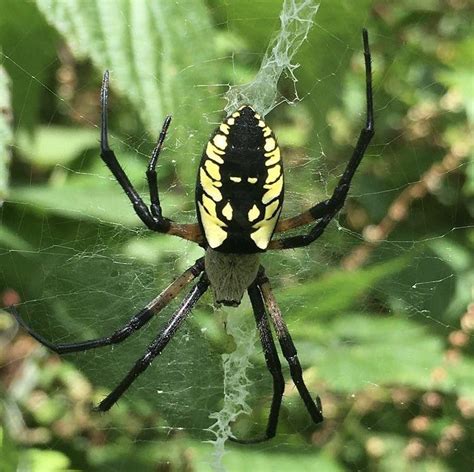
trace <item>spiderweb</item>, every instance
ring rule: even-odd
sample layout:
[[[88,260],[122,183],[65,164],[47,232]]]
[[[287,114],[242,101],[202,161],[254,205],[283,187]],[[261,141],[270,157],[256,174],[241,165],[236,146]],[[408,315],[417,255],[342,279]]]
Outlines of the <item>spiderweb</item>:
[[[195,170],[205,141],[223,112],[251,102],[273,126],[283,150],[286,167],[285,215],[289,216],[329,196],[348,159],[364,117],[364,83],[360,28],[367,24],[373,51],[377,134],[354,181],[346,208],[313,247],[265,256],[263,260],[299,352],[309,390],[321,395],[327,421],[321,429],[313,427],[291,382],[286,387],[277,438],[271,442],[247,448],[230,446],[228,436],[259,437],[266,424],[272,384],[265,366],[249,303],[245,300],[238,309],[215,310],[210,293],[205,296],[165,350],[107,415],[89,415],[89,402],[97,403],[118,383],[169,318],[182,297],[122,345],[67,356],[61,364],[33,344],[4,358],[9,368],[22,359],[27,375],[17,375],[4,391],[9,413],[2,418],[11,436],[54,451],[57,439],[85,437],[93,444],[86,457],[99,470],[127,470],[153,462],[200,470],[241,470],[247,466],[289,471],[297,463],[301,470],[371,469],[393,470],[402,456],[405,470],[418,460],[431,467],[441,457],[466,462],[465,444],[472,438],[472,361],[468,347],[474,323],[469,305],[473,271],[465,232],[472,228],[460,189],[470,149],[464,126],[443,125],[463,112],[463,85],[448,77],[435,76],[447,90],[420,79],[428,70],[408,65],[432,51],[411,52],[368,17],[369,1],[355,10],[341,1],[330,6],[309,1],[247,2],[192,7],[184,2],[60,2],[37,0],[38,11],[68,41],[58,40],[55,32],[44,36],[33,4],[25,35],[10,34],[10,43],[2,40],[2,61],[13,83],[41,90],[44,114],[34,141],[27,131],[35,95],[12,98],[15,115],[15,159],[0,228],[0,271],[4,285],[3,301],[21,299],[19,308],[29,324],[54,342],[73,342],[111,333],[203,254],[195,245],[144,230],[117,186],[97,156],[99,71],[110,68],[112,93],[110,101],[111,143],[130,177],[146,197],[144,170],[163,116],[172,112],[173,121],[159,169],[164,212],[177,221],[194,222],[193,193]],[[56,77],[44,73],[31,58],[13,53],[24,42],[37,43],[43,54],[52,52],[49,60]],[[28,429],[20,408],[23,404],[40,427]],[[404,71],[413,71],[406,78],[415,96],[404,96]],[[431,149],[425,143],[435,136],[439,141]],[[377,4],[378,22],[387,12]],[[217,39],[202,49],[206,35]],[[417,32],[406,28],[407,42]],[[72,21],[97,18],[97,23]],[[442,415],[443,406],[456,413]],[[12,338],[14,325],[4,331]],[[450,32],[447,20],[439,27]]]

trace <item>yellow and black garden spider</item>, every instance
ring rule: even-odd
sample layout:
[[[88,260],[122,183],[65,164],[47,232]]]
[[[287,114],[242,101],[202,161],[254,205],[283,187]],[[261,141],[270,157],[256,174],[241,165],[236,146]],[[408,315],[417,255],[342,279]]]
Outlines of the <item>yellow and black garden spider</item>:
[[[355,149],[331,197],[295,217],[278,221],[283,203],[283,168],[279,149],[274,135],[261,116],[248,105],[242,106],[223,121],[211,137],[205,148],[199,167],[196,189],[197,224],[178,224],[163,216],[159,198],[156,171],[157,162],[171,119],[169,115],[165,120],[146,172],[151,203],[148,207],[131,183],[108,144],[107,104],[108,98],[109,74],[105,71],[101,92],[102,123],[101,128],[101,156],[130,200],[137,215],[150,230],[175,235],[197,243],[205,249],[205,254],[121,328],[107,337],[70,344],[53,344],[26,325],[15,307],[9,309],[21,325],[39,342],[60,355],[120,343],[142,327],[180,293],[188,283],[199,277],[197,282],[171,317],[165,327],[118,385],[97,407],[100,412],[109,410],[137,378],[164,349],[202,295],[211,287],[216,303],[232,306],[238,306],[246,290],[249,295],[261,341],[267,367],[273,378],[273,396],[265,434],[262,438],[235,441],[245,443],[264,441],[275,436],[285,383],[279,358],[270,327],[269,318],[273,325],[283,354],[289,365],[291,376],[312,419],[316,424],[323,421],[322,407],[318,395],[314,401],[305,384],[297,352],[272,292],[263,267],[259,261],[259,254],[269,249],[285,249],[306,246],[320,237],[329,223],[344,204],[350,184],[374,133],[371,62],[367,31],[363,30],[363,38],[366,80],[366,123],[359,136]],[[280,233],[317,221],[307,233],[279,239],[272,239],[274,233]]]

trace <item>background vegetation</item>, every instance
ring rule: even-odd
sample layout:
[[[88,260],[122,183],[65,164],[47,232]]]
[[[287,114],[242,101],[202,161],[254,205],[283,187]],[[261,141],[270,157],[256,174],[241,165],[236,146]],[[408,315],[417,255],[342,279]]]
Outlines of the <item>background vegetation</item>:
[[[287,200],[285,212],[289,215],[329,195],[348,158],[364,118],[364,76],[360,34],[362,26],[369,28],[373,58],[377,131],[352,188],[347,207],[313,248],[266,255],[264,261],[300,353],[309,389],[322,397],[327,418],[323,426],[312,425],[293,386],[288,383],[277,437],[267,444],[252,446],[229,445],[223,462],[229,470],[295,470],[472,471],[474,434],[473,265],[474,166],[472,157],[474,109],[472,8],[466,0],[360,1],[337,0],[323,3],[309,37],[298,55],[297,90],[301,101],[294,106],[280,105],[268,117],[284,151],[287,173]],[[99,90],[102,70],[110,68],[112,88],[110,116],[113,144],[133,181],[144,191],[146,161],[165,113],[173,112],[173,124],[158,173],[167,215],[181,221],[193,221],[193,177],[204,142],[222,116],[224,84],[245,82],[255,75],[271,35],[278,29],[280,2],[243,0],[171,2],[0,0],[0,201],[0,294],[2,306],[17,303],[28,322],[50,340],[66,342],[108,334],[148,301],[200,254],[200,250],[178,239],[151,234],[143,228],[98,156]],[[0,311],[0,470],[169,471],[209,470],[212,451],[209,414],[218,409],[222,396],[221,354],[235,348],[224,332],[226,312],[213,312],[211,296],[205,298],[173,343],[109,414],[92,414],[89,407],[113,387],[155,334],[159,321],[121,346],[57,358],[16,327],[9,315]],[[272,389],[259,348],[250,374],[252,413],[234,426],[235,433],[246,438],[263,430]],[[283,79],[281,93],[293,99],[293,84]],[[247,304],[238,309],[252,318]]]

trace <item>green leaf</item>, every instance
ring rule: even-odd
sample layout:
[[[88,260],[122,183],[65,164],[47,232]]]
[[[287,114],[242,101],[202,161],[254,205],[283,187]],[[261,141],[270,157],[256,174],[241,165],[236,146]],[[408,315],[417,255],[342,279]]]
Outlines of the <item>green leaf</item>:
[[[0,14],[0,42],[2,63],[12,81],[12,102],[15,113],[15,124],[31,132],[37,120],[39,114],[41,93],[48,88],[47,83],[53,68],[57,67],[56,33],[48,25],[33,3],[14,0],[0,0],[0,11],[4,14]]]
[[[89,165],[82,167],[82,173],[64,172],[62,177],[55,179],[51,179],[49,184],[32,185],[15,187],[11,189],[9,202],[25,205],[33,211],[58,215],[73,219],[133,227],[139,226],[144,227],[123,191],[99,157],[94,157]],[[120,161],[130,179],[139,190],[144,181],[146,162],[142,156],[128,153],[123,153],[119,151]],[[176,192],[167,192],[163,188],[160,195],[166,214],[176,214],[177,210],[190,203]],[[143,199],[148,200],[147,192],[143,192]],[[76,151],[81,147],[81,143],[77,141]],[[88,146],[91,142],[83,145]]]
[[[232,451],[224,457],[223,462],[229,472],[239,472],[246,469],[261,472],[285,471],[298,470],[310,472],[317,472],[321,471],[328,472],[342,472],[344,469],[328,454],[321,453],[318,451],[312,454],[306,451],[299,454],[293,450],[287,453],[281,452],[271,452],[255,451],[232,449]],[[209,469],[203,468],[197,470],[204,471]]]
[[[204,138],[210,131],[207,121],[202,119],[205,114],[217,108],[206,86],[219,82],[212,61],[215,53],[213,43],[208,40],[213,31],[207,10],[203,2],[198,0],[178,2],[170,1],[140,1],[122,0],[114,2],[99,0],[73,0],[66,2],[59,0],[37,0],[38,7],[65,38],[74,53],[80,57],[90,58],[100,73],[109,68],[111,87],[119,90],[139,113],[147,129],[153,137],[157,135],[166,114],[174,114],[174,126],[171,134],[179,145],[181,156],[200,154]],[[188,165],[189,159],[181,157],[180,177],[187,183],[194,181],[194,168]],[[205,43],[206,47],[193,47]]]
[[[33,211],[40,211],[77,220],[87,220],[95,222],[134,227],[143,225],[119,186],[98,183],[100,184],[66,185],[57,187],[44,185],[15,187],[11,192],[9,202],[26,205]],[[174,195],[166,194],[162,198],[163,206],[173,212],[178,204]]]
[[[375,284],[384,278],[399,272],[406,263],[406,258],[398,258],[381,264],[350,272],[343,270],[335,270],[315,280],[309,281],[303,284],[293,285],[278,293],[278,298],[282,305],[292,307],[288,314],[291,318],[300,320],[302,325],[305,321],[312,321],[316,315],[320,317],[330,317],[352,306],[356,299],[373,288]]]
[[[10,230],[4,226],[0,226],[0,247],[5,248],[13,249],[21,251],[30,251],[33,249],[31,245],[17,233]]]
[[[8,436],[6,428],[4,428],[0,423],[0,450],[1,464],[0,462],[2,472],[14,472],[18,470],[19,452],[16,446],[10,437]]]
[[[472,288],[474,285],[474,256],[468,247],[464,247],[453,240],[446,238],[430,241],[428,244],[432,251],[452,269],[452,272],[448,275],[453,278],[454,290],[452,296],[448,298],[450,302],[445,311],[445,319],[452,323],[457,323],[460,315],[472,301]],[[438,284],[437,291],[438,293],[444,289],[443,284]]]
[[[53,126],[42,126],[37,128],[33,136],[25,131],[21,131],[16,138],[16,144],[20,152],[24,158],[38,167],[48,168],[58,165],[66,165],[76,158],[82,152],[88,149],[97,147],[99,131],[95,129],[90,129]]]
[[[294,470],[312,472],[341,472],[345,470],[328,451],[322,451],[317,448],[306,448],[290,447],[280,444],[269,448],[262,448],[247,446],[245,448],[239,447],[226,446],[226,450],[222,462],[225,469],[214,468],[213,470],[225,470],[229,472],[239,472],[243,470],[249,470],[261,472],[288,471]],[[206,472],[210,470],[209,463],[214,460],[219,451],[212,448],[210,444],[187,441],[187,446],[194,458],[193,462],[197,472]]]
[[[327,344],[324,349],[313,349],[313,363],[317,366],[319,375],[332,388],[340,391],[351,392],[362,390],[370,386],[387,386],[395,384],[410,386],[416,388],[441,388],[431,377],[432,370],[443,364],[443,342],[414,321],[407,319],[402,315],[385,317],[376,314],[368,315],[345,313],[325,327],[327,335]],[[310,355],[308,351],[305,356]]]
[[[26,462],[29,463],[31,472],[62,472],[69,469],[70,465],[70,460],[65,453],[59,451],[49,450],[45,450],[32,448],[25,452]]]
[[[9,172],[8,167],[10,159],[10,146],[12,139],[12,133],[11,126],[12,114],[9,89],[10,83],[4,68],[0,66],[0,207],[7,194],[9,179]]]

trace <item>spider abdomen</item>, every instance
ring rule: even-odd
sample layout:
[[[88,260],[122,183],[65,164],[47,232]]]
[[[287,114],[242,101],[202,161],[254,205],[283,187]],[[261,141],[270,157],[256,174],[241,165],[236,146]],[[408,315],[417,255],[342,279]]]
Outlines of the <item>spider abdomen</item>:
[[[280,151],[273,133],[260,116],[249,106],[243,106],[224,120],[208,142],[200,163],[196,189],[196,198],[198,219],[210,248],[226,253],[249,254],[266,250],[279,217],[283,201],[284,180]]]
[[[216,251],[208,247],[205,254],[205,271],[210,283],[216,303],[234,307],[239,305],[245,292],[256,278],[260,264],[259,258],[259,254],[233,254]]]

